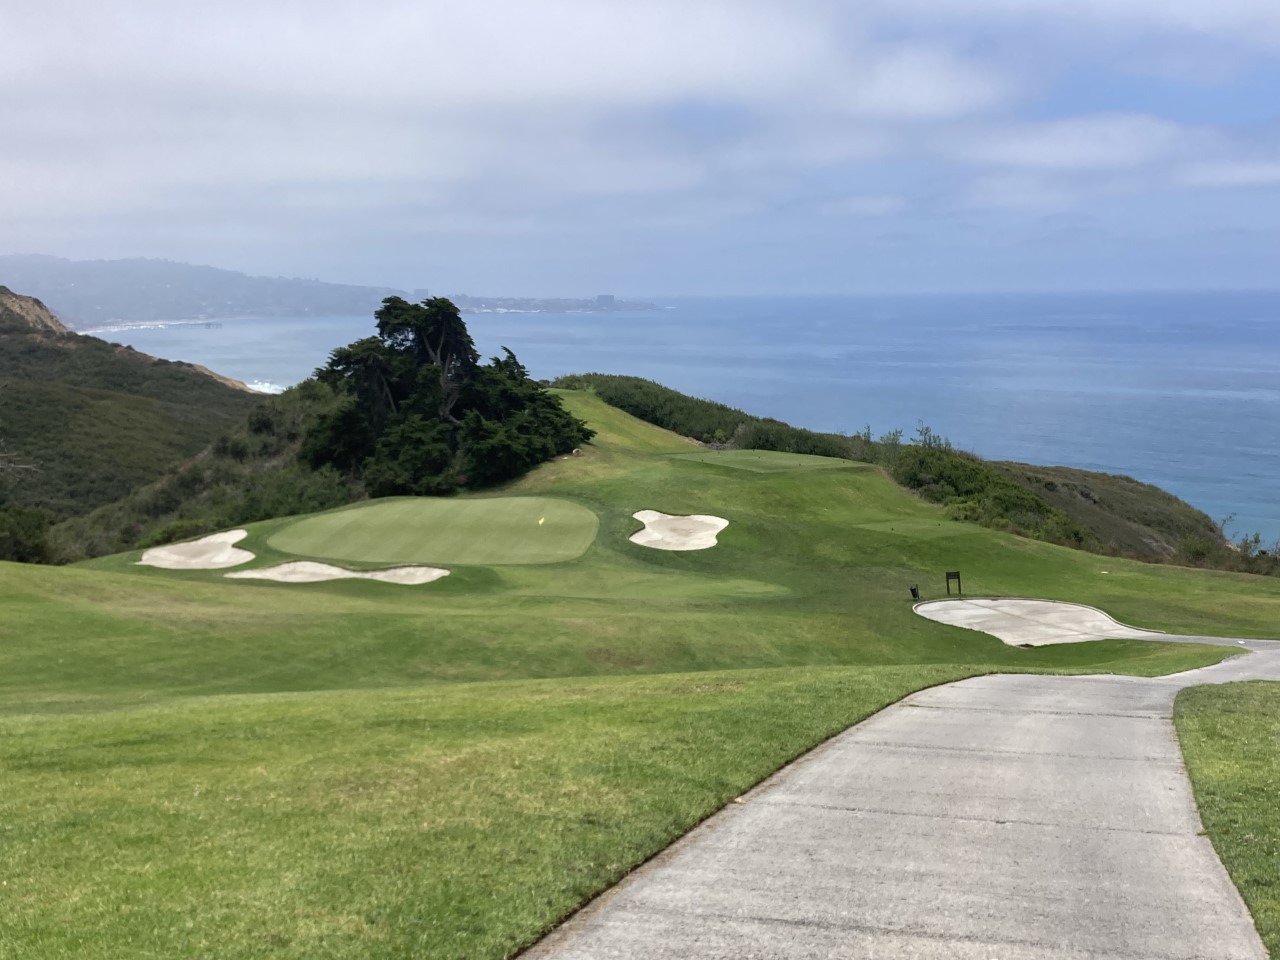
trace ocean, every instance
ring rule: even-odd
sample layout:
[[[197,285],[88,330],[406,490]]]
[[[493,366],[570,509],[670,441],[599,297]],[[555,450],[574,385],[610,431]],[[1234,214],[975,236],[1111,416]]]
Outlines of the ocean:
[[[1231,293],[695,298],[651,298],[661,309],[640,313],[519,313],[466,315],[468,327],[486,357],[508,345],[537,378],[584,371],[647,377],[682,391],[821,431],[913,431],[923,421],[958,446],[987,457],[1125,474],[1164,487],[1220,520],[1230,516],[1229,534],[1260,532],[1267,544],[1280,539],[1280,292]],[[221,373],[263,386],[283,387],[308,376],[333,348],[374,332],[372,317],[226,319],[221,325],[179,324],[96,334],[158,356],[201,363]]]

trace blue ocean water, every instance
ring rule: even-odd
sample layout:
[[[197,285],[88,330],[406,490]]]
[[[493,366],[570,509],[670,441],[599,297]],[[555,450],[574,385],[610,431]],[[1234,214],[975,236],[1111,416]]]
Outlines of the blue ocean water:
[[[920,420],[981,456],[1127,474],[1166,488],[1220,519],[1233,514],[1236,534],[1259,531],[1268,543],[1280,538],[1280,293],[1247,293],[805,297],[801,298],[665,298],[659,311],[639,313],[481,314],[466,317],[479,348],[487,355],[509,345],[537,378],[592,371],[645,376],[680,390],[815,429],[854,432],[870,425],[876,435],[901,426],[909,436]],[[371,317],[226,320],[219,329],[182,325],[101,334],[161,357],[198,362],[241,380],[288,384],[307,376],[337,346],[373,332]]]

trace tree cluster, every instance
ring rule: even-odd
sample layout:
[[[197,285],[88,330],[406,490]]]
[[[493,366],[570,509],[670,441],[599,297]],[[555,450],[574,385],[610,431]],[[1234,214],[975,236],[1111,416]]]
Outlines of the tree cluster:
[[[518,477],[537,464],[579,446],[593,435],[585,423],[570,415],[556,398],[535,382],[510,350],[484,365],[456,306],[446,298],[430,298],[416,304],[391,296],[375,314],[377,334],[335,350],[315,376],[339,394],[339,403],[313,426],[303,442],[303,457],[315,467],[328,465],[363,480],[372,496],[444,494],[462,487],[488,486]]]

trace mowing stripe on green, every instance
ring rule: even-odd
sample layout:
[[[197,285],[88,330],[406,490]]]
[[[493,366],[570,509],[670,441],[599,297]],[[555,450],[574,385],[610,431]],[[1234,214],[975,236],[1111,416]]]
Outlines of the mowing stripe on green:
[[[599,520],[592,511],[571,501],[546,497],[512,497],[468,500],[447,498],[391,498],[305,518],[272,534],[267,542],[278,550],[303,556],[380,563],[414,563],[490,565],[551,563],[573,559],[583,554],[595,538]]]
[[[803,470],[851,468],[855,466],[853,462],[841,459],[804,454],[793,454],[759,450],[706,450],[695,452],[673,454],[672,458],[716,465],[754,472],[769,473]]]

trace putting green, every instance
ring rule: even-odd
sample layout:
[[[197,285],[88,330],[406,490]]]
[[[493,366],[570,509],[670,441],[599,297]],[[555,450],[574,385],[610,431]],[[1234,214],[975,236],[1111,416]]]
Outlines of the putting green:
[[[268,538],[269,545],[284,552],[311,557],[382,563],[411,563],[488,565],[553,563],[581,556],[595,539],[599,519],[591,510],[567,500],[544,497],[512,497],[469,500],[437,498],[397,498],[378,501],[308,517],[279,530]]]
[[[693,461],[755,472],[768,473],[802,470],[852,468],[853,462],[835,458],[803,454],[794,454],[757,450],[714,450],[672,455],[673,459]]]

